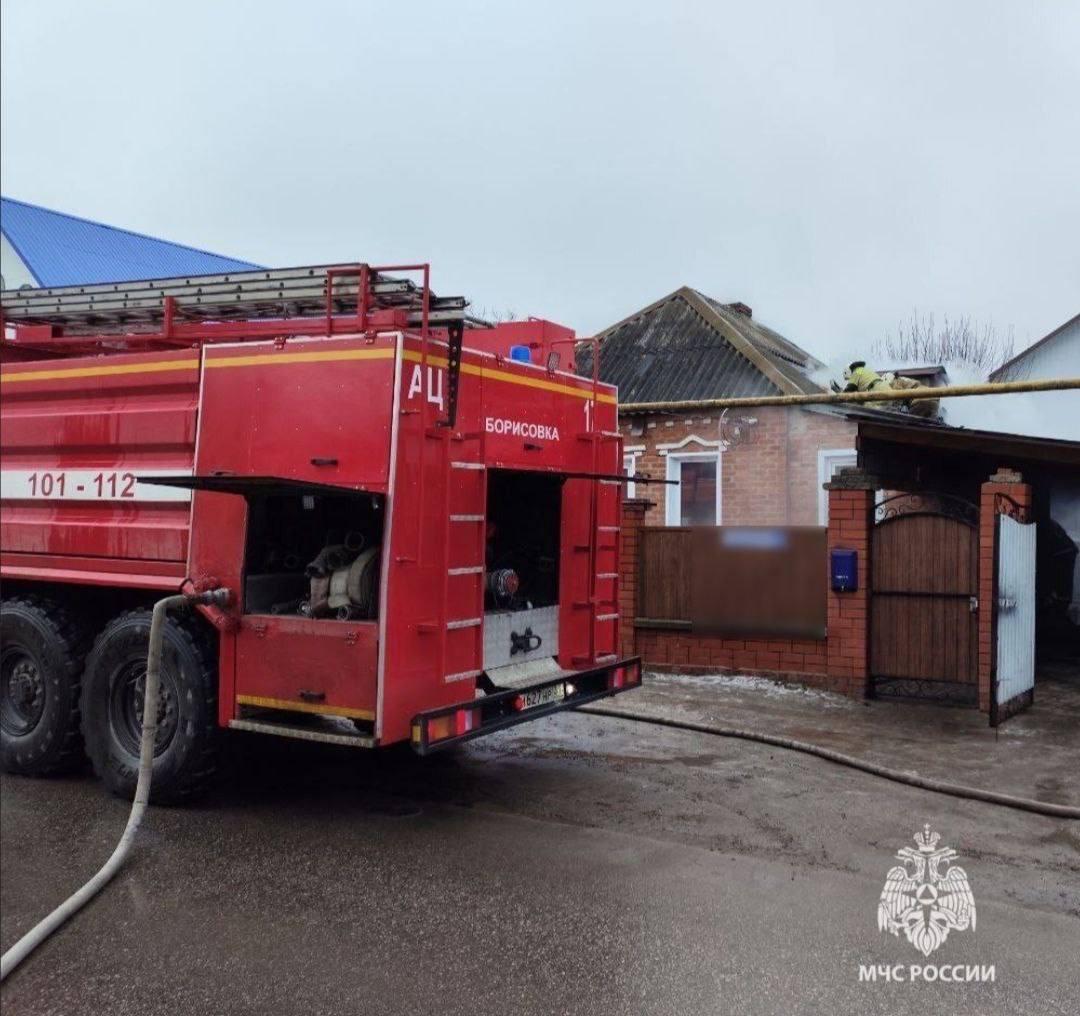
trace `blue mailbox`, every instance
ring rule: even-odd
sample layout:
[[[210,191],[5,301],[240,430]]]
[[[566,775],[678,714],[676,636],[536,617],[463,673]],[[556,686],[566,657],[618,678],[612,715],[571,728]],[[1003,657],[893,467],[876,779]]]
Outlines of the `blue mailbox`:
[[[834,592],[851,592],[858,590],[857,565],[857,551],[852,549],[833,549],[830,554],[830,565],[831,587]]]

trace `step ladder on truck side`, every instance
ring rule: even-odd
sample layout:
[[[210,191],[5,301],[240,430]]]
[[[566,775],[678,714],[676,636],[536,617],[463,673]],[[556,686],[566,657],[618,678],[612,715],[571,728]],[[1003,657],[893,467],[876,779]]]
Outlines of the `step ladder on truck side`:
[[[615,444],[614,462],[621,464],[623,440],[619,430],[605,430],[600,420],[599,403],[599,340],[593,339],[590,359],[592,388],[586,419],[586,429],[577,436],[590,446],[591,471],[595,479],[590,485],[590,501],[588,543],[588,600],[583,606],[589,613],[589,648],[587,656],[574,658],[576,664],[594,666],[617,660],[617,630],[619,619],[619,574],[623,481],[602,466],[613,457],[604,455],[605,448]]]

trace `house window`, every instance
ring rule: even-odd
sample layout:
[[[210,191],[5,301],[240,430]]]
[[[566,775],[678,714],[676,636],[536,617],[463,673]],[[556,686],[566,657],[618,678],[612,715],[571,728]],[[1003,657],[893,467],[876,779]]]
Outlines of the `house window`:
[[[667,479],[677,481],[677,485],[671,485],[667,487],[666,516],[666,525],[717,525],[721,523],[720,458],[719,452],[667,454]]]
[[[843,468],[853,467],[857,465],[857,452],[853,449],[821,449],[818,453],[818,524],[822,526],[828,525],[828,492],[824,488],[824,484],[830,481],[837,472]]]

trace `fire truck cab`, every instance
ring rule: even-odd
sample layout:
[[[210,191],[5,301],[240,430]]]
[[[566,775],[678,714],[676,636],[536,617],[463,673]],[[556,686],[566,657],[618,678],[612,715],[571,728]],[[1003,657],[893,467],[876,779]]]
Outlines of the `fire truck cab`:
[[[570,371],[576,339],[570,330],[539,320],[492,327],[467,316],[465,300],[433,295],[426,265],[373,268],[361,264],[3,293],[1,571],[4,582],[0,670],[0,760],[7,771],[37,774],[63,768],[85,749],[111,790],[127,796],[134,792],[151,603],[168,592],[227,588],[227,606],[198,606],[168,622],[153,787],[156,800],[176,800],[199,791],[213,771],[219,730],[236,729],[371,748],[406,741],[423,754],[639,685],[640,661],[618,657],[618,569],[622,482],[616,391]]]

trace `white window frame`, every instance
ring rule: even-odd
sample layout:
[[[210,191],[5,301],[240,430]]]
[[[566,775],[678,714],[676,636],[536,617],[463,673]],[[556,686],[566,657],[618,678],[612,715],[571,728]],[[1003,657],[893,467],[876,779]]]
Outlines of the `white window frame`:
[[[681,479],[681,464],[685,461],[714,461],[716,465],[716,498],[715,511],[716,525],[722,525],[722,454],[719,448],[713,451],[680,453],[668,453],[666,457],[666,479],[677,481]],[[675,484],[666,486],[665,524],[669,526],[681,526],[681,487]]]
[[[623,446],[623,468],[626,475],[633,476],[637,471],[637,462],[639,458],[646,450],[646,445]],[[636,497],[636,483],[632,479],[625,484],[625,498],[631,499]]]
[[[828,526],[828,512],[829,492],[824,489],[824,485],[831,480],[837,469],[857,465],[857,450],[852,448],[842,448],[840,449],[819,449],[818,454],[818,525],[823,526]]]

